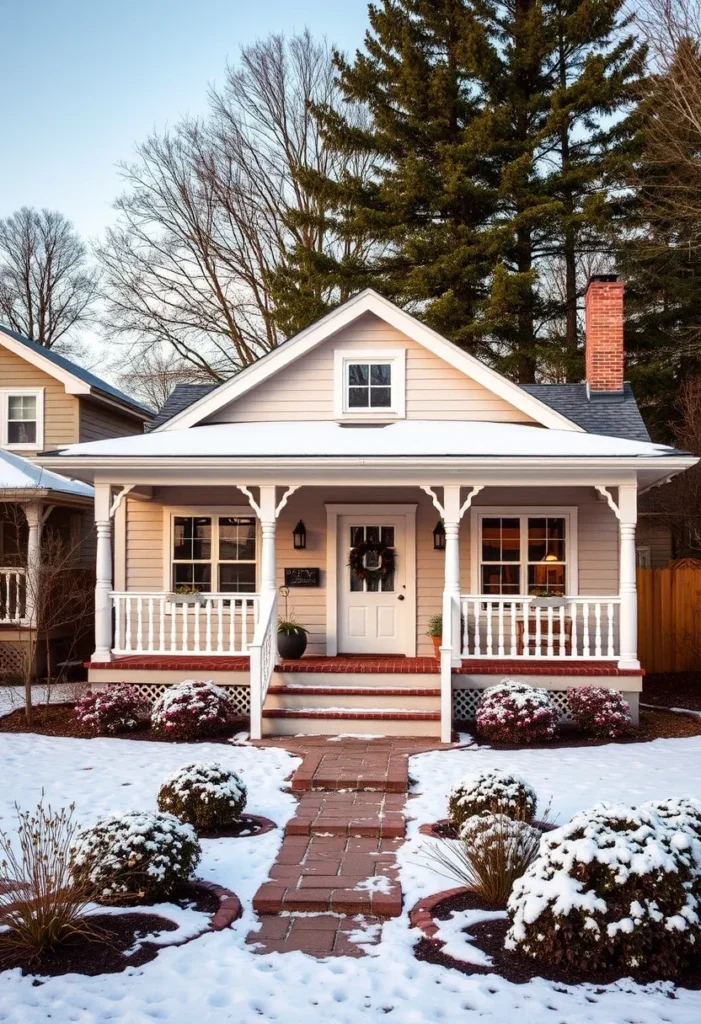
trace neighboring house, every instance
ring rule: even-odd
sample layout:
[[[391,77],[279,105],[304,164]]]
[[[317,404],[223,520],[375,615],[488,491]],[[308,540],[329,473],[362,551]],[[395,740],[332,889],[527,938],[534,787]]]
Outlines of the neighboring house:
[[[597,683],[624,691],[636,714],[641,675],[637,654],[635,529],[638,493],[695,464],[695,457],[650,442],[630,388],[623,381],[623,285],[610,277],[592,279],[587,295],[586,384],[517,386],[372,291],[364,291],[217,388],[179,387],[147,435],[66,446],[42,457],[42,464],[95,484],[97,529],[96,650],[88,673],[91,682],[130,681],[154,691],[193,675],[227,685],[241,709],[251,709],[251,733],[412,733],[450,737],[452,720],[469,718],[480,690],[508,674],[549,688],[565,710],[567,686]],[[288,608],[309,631],[307,658],[277,664],[276,621]],[[442,611],[444,624],[440,663],[433,660],[428,621]]]
[[[0,325],[0,674],[20,674],[23,651],[29,642],[37,587],[32,583],[41,555],[42,530],[51,529],[66,539],[68,547],[80,548],[87,567],[94,569],[93,487],[39,467],[35,455],[47,448],[143,432],[144,424],[151,420],[153,412],[64,357]],[[61,637],[56,636],[58,657]]]

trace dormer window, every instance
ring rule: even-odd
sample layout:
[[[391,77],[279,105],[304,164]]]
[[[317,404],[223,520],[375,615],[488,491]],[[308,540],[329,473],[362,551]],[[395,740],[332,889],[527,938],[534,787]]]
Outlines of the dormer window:
[[[354,352],[338,349],[335,354],[335,417],[344,420],[357,420],[385,422],[405,416],[405,366],[406,350],[372,351],[368,349]]]
[[[13,450],[40,450],[43,446],[43,390],[9,389],[0,391],[0,446]]]

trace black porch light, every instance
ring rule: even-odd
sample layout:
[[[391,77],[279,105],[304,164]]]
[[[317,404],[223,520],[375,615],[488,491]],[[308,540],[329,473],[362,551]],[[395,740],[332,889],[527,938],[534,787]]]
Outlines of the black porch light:
[[[300,520],[293,531],[293,535],[294,549],[299,550],[306,549],[306,529],[302,520]]]
[[[445,550],[446,536],[445,528],[442,521],[440,519],[433,531],[433,545],[435,550]]]

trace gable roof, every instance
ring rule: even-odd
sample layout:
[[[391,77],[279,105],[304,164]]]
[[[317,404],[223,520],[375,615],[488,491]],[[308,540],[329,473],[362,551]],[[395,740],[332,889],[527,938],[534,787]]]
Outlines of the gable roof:
[[[213,384],[178,384],[162,406],[149,426],[148,430],[153,430],[191,406],[196,401],[217,389],[221,385]]]
[[[630,384],[625,383],[623,393],[589,395],[586,384],[544,384],[522,385],[523,389],[534,395],[575,422],[587,432],[639,441],[650,441],[650,436],[641,414]]]
[[[119,403],[143,419],[149,419],[155,414],[151,408],[129,396],[66,357],[31,340],[0,324],[0,343],[48,374],[62,381],[66,386],[67,393],[78,394],[89,394],[94,397],[110,399]]]
[[[198,398],[190,405],[156,427],[156,431],[193,427],[251,390],[321,344],[366,313],[372,313],[389,324],[542,425],[553,429],[581,431],[581,427],[563,414],[461,349],[371,289],[366,289],[351,298],[331,312],[211,391]]]

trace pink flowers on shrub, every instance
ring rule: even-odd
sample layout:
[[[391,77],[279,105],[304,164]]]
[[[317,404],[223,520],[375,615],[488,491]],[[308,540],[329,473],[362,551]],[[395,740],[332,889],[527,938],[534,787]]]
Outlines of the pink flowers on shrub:
[[[619,692],[613,689],[603,687],[590,686],[568,689],[567,694],[574,724],[579,728],[596,736],[610,738],[616,738],[629,732],[632,726],[630,708],[627,702]]]
[[[499,684],[485,690],[476,708],[475,719],[478,734],[488,740],[494,742],[524,744],[547,741],[556,735],[560,713],[546,690],[506,679]]]
[[[150,714],[150,703],[136,688],[126,685],[117,685],[98,692],[89,692],[77,702],[75,709],[78,720],[89,727],[97,734],[110,734],[134,730],[147,721]]]
[[[168,739],[189,740],[197,737],[221,735],[236,721],[236,711],[223,690],[208,681],[187,680],[179,684],[169,687],[158,699],[153,707],[152,720],[153,729]]]

